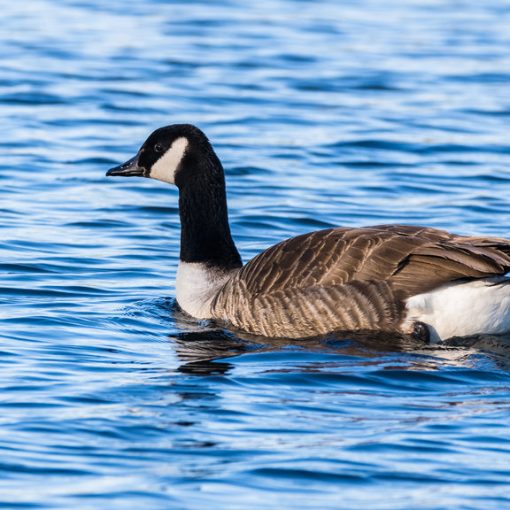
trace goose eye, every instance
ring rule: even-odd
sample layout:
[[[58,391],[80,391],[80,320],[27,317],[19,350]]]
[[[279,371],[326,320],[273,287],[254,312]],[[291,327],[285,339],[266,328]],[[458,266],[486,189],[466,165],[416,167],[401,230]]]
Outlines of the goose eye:
[[[163,146],[161,144],[157,143],[154,147],[154,151],[158,153],[159,153],[163,151]]]

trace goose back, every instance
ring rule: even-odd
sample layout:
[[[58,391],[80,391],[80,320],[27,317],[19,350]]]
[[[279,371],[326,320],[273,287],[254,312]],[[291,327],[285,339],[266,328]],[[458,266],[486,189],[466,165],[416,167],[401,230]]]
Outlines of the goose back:
[[[411,296],[427,292],[456,281],[502,275],[510,270],[510,241],[494,238],[458,236],[438,229],[395,225],[383,225],[363,228],[337,228],[317,231],[286,240],[257,255],[234,275],[220,291],[212,303],[213,315],[251,333],[265,335],[297,338],[337,331],[366,330],[400,331],[406,315],[405,300]]]

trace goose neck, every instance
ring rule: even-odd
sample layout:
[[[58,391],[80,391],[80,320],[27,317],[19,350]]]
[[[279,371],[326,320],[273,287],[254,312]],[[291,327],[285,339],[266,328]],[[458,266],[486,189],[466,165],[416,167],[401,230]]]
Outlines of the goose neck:
[[[179,208],[181,224],[181,240],[180,261],[188,263],[200,263],[226,270],[233,269],[242,265],[240,256],[231,235],[228,217],[226,194],[224,177],[222,167],[206,171],[190,172],[187,179],[179,187]]]

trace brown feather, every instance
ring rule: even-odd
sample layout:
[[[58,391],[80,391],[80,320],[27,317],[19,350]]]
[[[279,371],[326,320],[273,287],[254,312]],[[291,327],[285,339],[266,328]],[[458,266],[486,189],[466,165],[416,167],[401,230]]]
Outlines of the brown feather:
[[[234,275],[219,293],[212,306],[215,316],[249,332],[271,336],[303,337],[341,330],[376,330],[398,331],[405,311],[405,299],[413,295],[427,292],[456,280],[480,278],[504,274],[510,270],[510,241],[498,238],[466,237],[431,228],[395,225],[384,225],[364,228],[339,228],[317,231],[286,240],[257,255]]]

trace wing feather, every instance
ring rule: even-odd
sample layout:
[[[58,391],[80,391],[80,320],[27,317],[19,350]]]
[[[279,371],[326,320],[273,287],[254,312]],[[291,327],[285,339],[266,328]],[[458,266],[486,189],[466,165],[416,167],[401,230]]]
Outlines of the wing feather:
[[[479,278],[506,274],[510,269],[510,241],[506,239],[459,236],[438,229],[396,225],[383,225],[363,228],[339,228],[317,231],[283,241],[253,258],[230,279],[215,300],[213,305],[219,318],[223,318],[246,330],[272,336],[301,336],[310,331],[358,329],[373,329],[396,328],[402,318],[405,298],[427,292],[456,280]],[[274,314],[278,310],[278,321]]]

